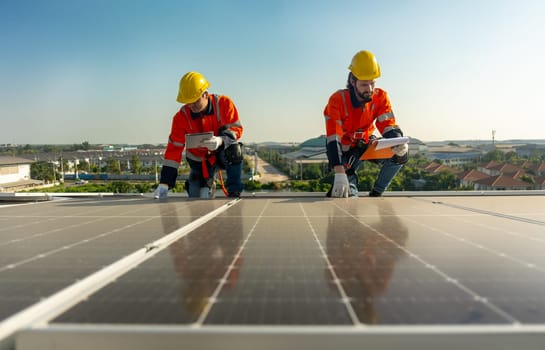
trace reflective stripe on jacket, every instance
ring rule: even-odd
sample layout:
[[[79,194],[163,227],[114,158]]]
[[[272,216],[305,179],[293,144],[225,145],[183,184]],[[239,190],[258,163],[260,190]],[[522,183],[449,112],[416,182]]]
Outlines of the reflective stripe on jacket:
[[[212,107],[212,113],[205,114],[193,120],[189,106],[185,105],[174,115],[168,142],[164,157],[163,165],[178,168],[182,160],[182,153],[185,147],[185,142],[186,134],[206,132],[212,131],[216,137],[220,131],[220,129],[230,131],[236,140],[240,139],[243,133],[243,128],[239,120],[238,112],[232,100],[226,96],[209,94],[209,102]],[[202,161],[207,155],[208,151],[203,149],[188,149],[186,152],[186,157],[197,161]]]
[[[349,89],[345,89],[339,90],[332,94],[324,110],[324,114],[326,127],[326,140],[329,160],[332,166],[341,165],[341,153],[348,150],[354,143],[357,139],[364,138],[363,135],[367,136],[371,136],[376,128],[382,134],[392,129],[397,127],[395,119],[387,93],[383,89],[375,88],[372,96],[372,100],[361,107],[355,107],[351,101]]]

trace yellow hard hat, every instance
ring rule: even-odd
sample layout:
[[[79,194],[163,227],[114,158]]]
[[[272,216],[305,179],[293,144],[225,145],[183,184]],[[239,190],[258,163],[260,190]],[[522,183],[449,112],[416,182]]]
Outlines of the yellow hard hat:
[[[381,76],[380,67],[373,53],[369,51],[362,50],[355,54],[350,64],[349,69],[355,77],[359,80],[373,80]]]
[[[179,92],[177,97],[177,101],[184,104],[192,103],[198,100],[202,94],[210,85],[203,75],[194,71],[186,73],[180,80]]]

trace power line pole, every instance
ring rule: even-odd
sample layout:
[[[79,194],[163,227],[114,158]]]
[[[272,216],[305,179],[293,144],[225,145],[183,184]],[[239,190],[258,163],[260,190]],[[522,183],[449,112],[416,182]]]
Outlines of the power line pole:
[[[496,130],[492,130],[492,144],[495,149],[495,136]]]

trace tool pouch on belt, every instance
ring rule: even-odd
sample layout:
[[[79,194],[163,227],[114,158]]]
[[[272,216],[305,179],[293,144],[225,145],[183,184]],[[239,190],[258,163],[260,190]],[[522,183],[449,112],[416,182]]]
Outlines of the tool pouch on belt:
[[[367,149],[368,145],[363,139],[361,139],[356,141],[355,145],[346,152],[346,156],[347,162],[346,167],[347,169],[351,169],[356,161],[360,158]]]

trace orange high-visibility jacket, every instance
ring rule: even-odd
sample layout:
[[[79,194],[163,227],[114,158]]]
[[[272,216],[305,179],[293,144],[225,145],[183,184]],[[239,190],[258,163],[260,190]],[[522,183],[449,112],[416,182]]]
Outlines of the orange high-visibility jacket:
[[[342,153],[348,150],[359,139],[364,139],[366,143],[376,129],[383,135],[392,130],[399,129],[396,123],[389,99],[386,92],[379,88],[375,88],[372,96],[372,100],[361,107],[355,107],[351,101],[349,89],[345,89],[339,90],[332,94],[324,110],[324,114],[326,127],[326,145],[331,166],[342,165],[341,157]]]
[[[164,157],[163,166],[171,167],[177,170],[182,160],[182,153],[185,147],[185,142],[186,134],[195,133],[208,132],[212,131],[216,137],[221,129],[223,135],[231,135],[235,140],[239,140],[243,133],[243,128],[239,120],[238,112],[232,100],[226,96],[209,94],[209,103],[208,110],[201,116],[193,119],[189,106],[185,105],[174,115],[172,123],[171,131]],[[207,158],[208,151],[204,149],[188,149],[186,152],[186,158],[197,161],[201,161]]]

